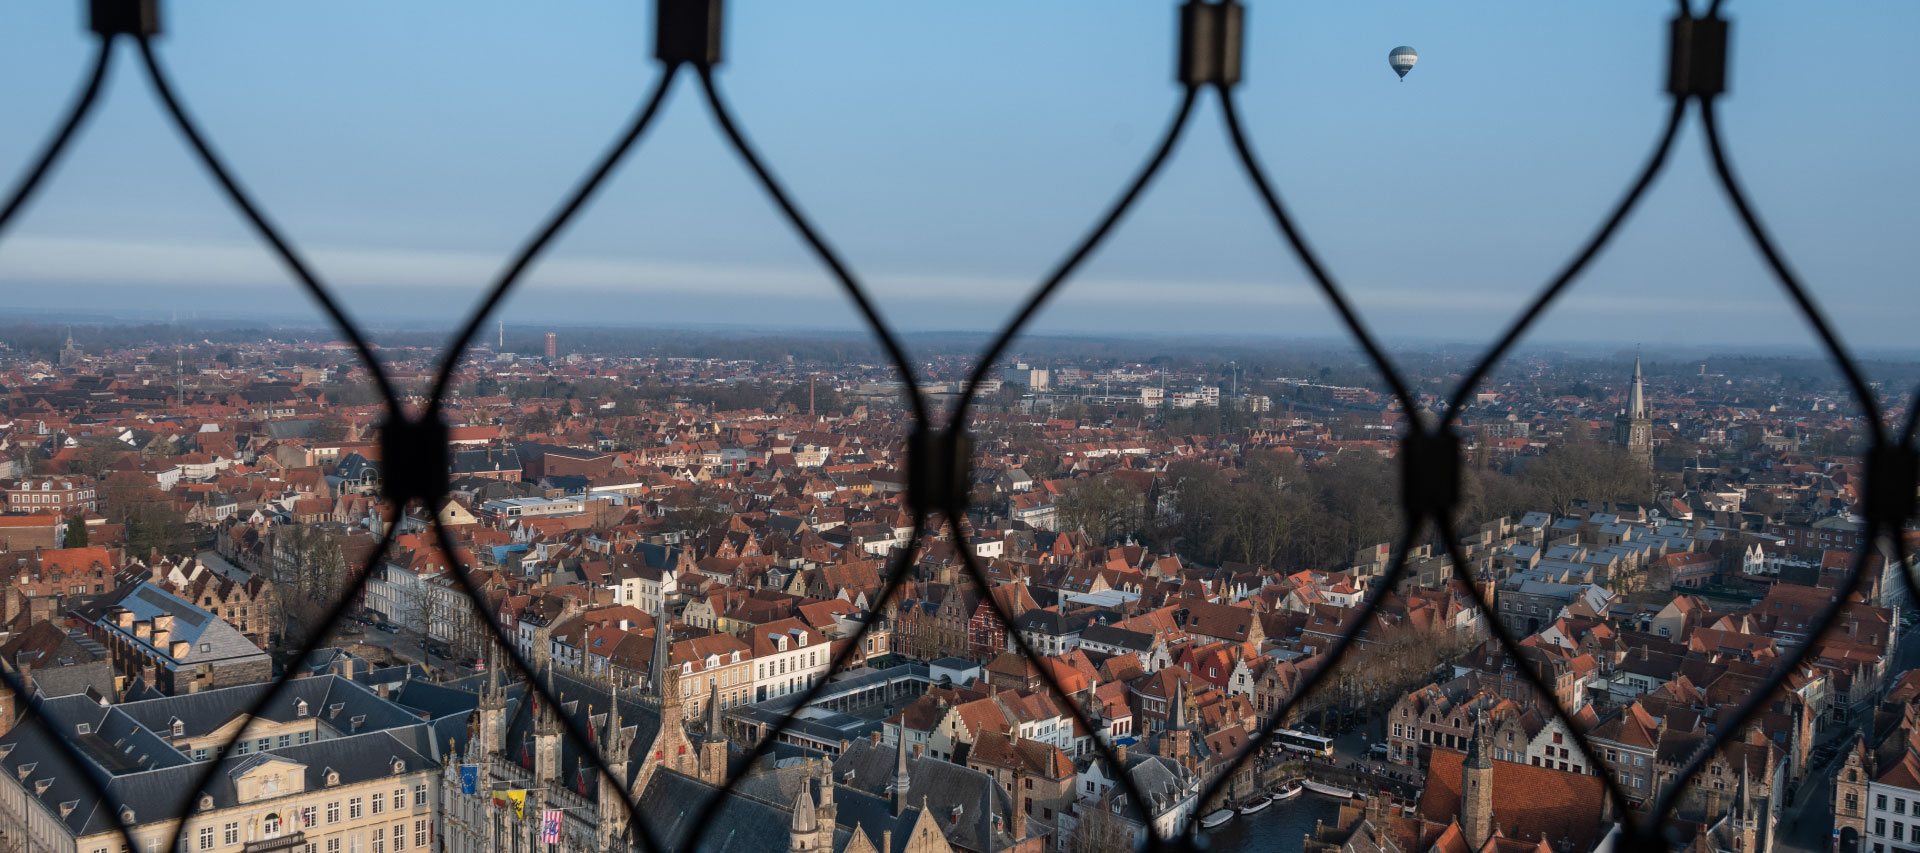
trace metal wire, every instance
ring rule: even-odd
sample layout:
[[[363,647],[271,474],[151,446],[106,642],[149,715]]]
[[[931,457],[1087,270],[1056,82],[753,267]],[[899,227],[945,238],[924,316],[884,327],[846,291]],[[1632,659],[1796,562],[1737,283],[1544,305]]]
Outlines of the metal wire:
[[[1714,93],[1675,94],[1659,141],[1627,190],[1600,225],[1487,351],[1453,393],[1439,422],[1430,426],[1419,417],[1422,405],[1322,262],[1261,165],[1241,122],[1231,84],[1215,81],[1226,132],[1247,179],[1280,233],[1408,414],[1410,427],[1402,442],[1427,441],[1453,428],[1480,382],[1604,249],[1663,170],[1690,101],[1698,101],[1707,150],[1719,184],[1756,249],[1837,366],[1868,425],[1869,453],[1913,447],[1920,424],[1920,405],[1911,405],[1895,446],[1883,419],[1880,399],[1760,220],[1735,176],[1719,133]],[[1478,603],[1494,638],[1562,722],[1573,719],[1480,592],[1456,531],[1450,499],[1438,505],[1404,506],[1402,531],[1387,571],[1373,585],[1342,631],[1238,753],[1220,764],[1197,798],[1206,805],[1336,667],[1404,572],[1409,555],[1429,523],[1445,547],[1456,579]],[[1909,571],[1903,519],[1894,518],[1869,495],[1867,535],[1836,595],[1802,643],[1780,661],[1763,687],[1718,725],[1648,810],[1633,810],[1618,780],[1589,759],[1627,828],[1622,843],[1633,849],[1663,849],[1665,819],[1710,758],[1768,704],[1838,622],[1848,595],[1864,582],[1874,548],[1886,537],[1910,595],[1918,585]],[[316,273],[240,184],[183,107],[147,37],[134,37],[155,95],[215,183],[353,347],[378,389],[391,424],[407,416],[378,358]],[[624,131],[506,265],[449,345],[433,383],[425,417],[440,418],[461,360],[478,330],[646,133],[684,63],[672,58]],[[693,63],[712,120],[777,208],[854,304],[899,373],[914,426],[934,429],[909,356],[880,316],[859,280],[744,137],[714,78],[711,59]],[[1170,158],[1196,104],[1200,84],[1189,84],[1156,147],[1095,224],[1037,286],[976,362],[945,437],[959,447],[978,388],[1019,333],[1109,235]],[[893,555],[873,608],[891,602],[919,556],[933,511],[938,511],[955,542],[962,565],[1018,655],[1039,658],[999,599],[964,529],[968,499],[963,490],[926,506],[912,505],[915,538]],[[24,208],[86,123],[111,67],[113,36],[102,36],[87,81],[0,208],[0,236]],[[452,535],[431,508],[434,540],[487,630],[544,702],[562,707],[551,685],[544,683],[487,606]],[[826,674],[798,696],[792,709],[746,751],[761,756],[857,653],[878,619],[869,617],[831,660]],[[396,516],[323,624],[339,624],[392,547],[404,506],[393,506]],[[1177,839],[1161,838],[1146,800],[1123,769],[1114,780],[1144,824],[1148,847],[1202,848],[1202,835],[1190,829]],[[1048,667],[1035,667],[1050,694],[1091,735],[1101,760],[1118,769],[1118,758]],[[715,811],[745,776],[731,777],[698,811],[690,846],[701,848]],[[637,845],[652,853],[666,843],[637,811],[635,791],[623,798]],[[132,836],[107,792],[108,780],[89,775],[84,779],[132,846]],[[210,762],[179,805],[181,815],[218,772],[219,762]],[[248,714],[255,717],[285,691],[290,672],[261,697]],[[1682,20],[1717,22],[1721,0],[1711,0],[1704,18],[1692,18],[1685,0],[1676,0]],[[90,764],[66,738],[51,737],[66,759],[81,768]],[[577,745],[592,741],[571,716],[555,715]],[[31,697],[22,679],[0,666],[0,679],[19,697]],[[298,655],[304,662],[328,637],[317,629]],[[23,725],[40,725],[38,703],[27,702]],[[584,749],[600,775],[611,779],[597,749]],[[187,826],[183,820],[168,847],[178,849]],[[1586,734],[1568,726],[1589,758]],[[909,459],[913,467],[953,461]]]

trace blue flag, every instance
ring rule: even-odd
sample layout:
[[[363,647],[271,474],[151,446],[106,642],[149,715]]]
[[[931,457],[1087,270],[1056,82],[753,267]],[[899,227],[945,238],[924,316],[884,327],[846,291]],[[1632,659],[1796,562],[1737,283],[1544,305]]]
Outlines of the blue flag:
[[[478,764],[464,764],[459,766],[459,775],[462,794],[471,795],[476,794],[478,779]]]

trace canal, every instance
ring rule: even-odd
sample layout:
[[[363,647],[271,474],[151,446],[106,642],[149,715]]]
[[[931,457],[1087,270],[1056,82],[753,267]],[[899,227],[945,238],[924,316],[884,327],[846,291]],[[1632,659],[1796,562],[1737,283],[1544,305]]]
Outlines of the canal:
[[[1304,792],[1299,796],[1286,802],[1277,802],[1255,815],[1238,815],[1230,822],[1207,833],[1208,850],[1221,853],[1301,853],[1305,836],[1313,832],[1317,820],[1332,825],[1337,819],[1341,800],[1310,792]]]

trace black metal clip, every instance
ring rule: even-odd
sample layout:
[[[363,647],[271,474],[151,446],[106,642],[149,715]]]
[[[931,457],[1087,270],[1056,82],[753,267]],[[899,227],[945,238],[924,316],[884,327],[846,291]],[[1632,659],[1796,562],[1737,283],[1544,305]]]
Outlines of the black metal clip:
[[[1867,516],[1879,525],[1880,534],[1899,537],[1920,504],[1920,452],[1911,447],[1895,445],[1870,449],[1865,456],[1865,482],[1864,509]]]
[[[398,510],[417,499],[426,504],[429,510],[437,512],[448,491],[451,470],[448,426],[437,417],[417,419],[393,417],[381,429],[381,474],[386,496]]]
[[[910,505],[922,511],[965,507],[969,488],[972,441],[968,435],[933,430],[921,425],[909,438],[907,498]]]
[[[722,0],[656,0],[656,58],[666,64],[689,63],[699,67],[711,67],[721,63]]]
[[[1699,18],[1682,16],[1672,19],[1670,26],[1670,58],[1667,91],[1676,96],[1709,98],[1725,92],[1729,23],[1720,17]]]
[[[141,38],[157,35],[160,31],[159,0],[89,0],[89,26],[92,31],[104,37],[126,34]]]
[[[1413,430],[1401,441],[1400,454],[1402,465],[1402,502],[1410,523],[1426,517],[1444,524],[1459,500],[1462,447],[1459,437],[1444,425],[1429,433],[1416,423],[1411,425]]]
[[[1180,9],[1180,49],[1177,72],[1178,81],[1189,86],[1215,84],[1230,87],[1241,80],[1244,24],[1244,7],[1236,0],[1222,0],[1215,2],[1188,0]]]

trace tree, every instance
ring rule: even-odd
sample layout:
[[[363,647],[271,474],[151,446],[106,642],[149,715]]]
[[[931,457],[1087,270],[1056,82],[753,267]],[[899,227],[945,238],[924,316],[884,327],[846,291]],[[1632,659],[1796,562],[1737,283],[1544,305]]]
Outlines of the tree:
[[[87,547],[89,543],[89,532],[84,514],[75,514],[67,523],[62,544],[63,548],[80,548]]]
[[[1055,501],[1056,513],[1062,528],[1082,531],[1095,543],[1104,544],[1139,533],[1144,519],[1145,494],[1131,484],[1113,477],[1096,477],[1075,482]]]

